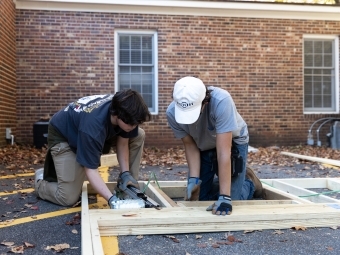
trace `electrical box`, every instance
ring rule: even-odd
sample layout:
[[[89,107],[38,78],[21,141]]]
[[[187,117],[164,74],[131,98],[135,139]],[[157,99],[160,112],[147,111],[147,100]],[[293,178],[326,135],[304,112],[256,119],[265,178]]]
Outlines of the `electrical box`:
[[[333,149],[340,149],[340,121],[335,121],[333,125],[331,126],[330,143],[330,147]]]

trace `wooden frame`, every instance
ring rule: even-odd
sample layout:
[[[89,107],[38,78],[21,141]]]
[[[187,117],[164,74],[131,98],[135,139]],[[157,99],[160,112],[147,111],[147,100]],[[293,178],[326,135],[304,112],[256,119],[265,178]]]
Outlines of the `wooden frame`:
[[[156,183],[149,183],[145,193],[161,205],[162,209],[158,210],[150,208],[132,209],[119,209],[115,210],[107,209],[89,209],[88,199],[90,194],[95,194],[90,184],[84,182],[82,194],[82,254],[104,255],[101,238],[105,236],[134,235],[214,232],[247,230],[278,229],[291,228],[295,226],[314,227],[329,227],[337,225],[340,221],[340,200],[321,195],[308,189],[325,189],[336,191],[340,191],[340,178],[302,178],[298,179],[262,179],[266,200],[233,201],[233,213],[226,217],[218,217],[206,211],[206,207],[212,203],[211,201],[200,202],[174,201],[184,196],[186,181],[159,181],[160,189]],[[110,190],[114,189],[116,183],[106,183]],[[142,190],[146,187],[147,182],[139,182]]]

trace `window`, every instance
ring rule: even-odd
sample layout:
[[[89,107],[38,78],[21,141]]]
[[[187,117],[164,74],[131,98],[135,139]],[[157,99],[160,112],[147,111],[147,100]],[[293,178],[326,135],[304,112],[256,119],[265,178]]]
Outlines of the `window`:
[[[339,52],[339,47],[338,38],[333,36],[304,36],[304,113],[337,113],[339,110]]]
[[[158,92],[157,48],[157,32],[133,31],[115,31],[115,87],[116,91],[130,88],[139,92],[142,96],[152,114],[158,114]]]

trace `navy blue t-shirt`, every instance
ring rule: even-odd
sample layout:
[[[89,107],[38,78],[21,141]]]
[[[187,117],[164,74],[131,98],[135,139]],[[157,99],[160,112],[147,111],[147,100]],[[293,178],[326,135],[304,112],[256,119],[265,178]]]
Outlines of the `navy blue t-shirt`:
[[[61,110],[54,115],[49,123],[64,137],[65,137],[71,148],[76,154],[76,159],[78,163],[87,168],[96,169],[100,164],[100,159],[105,142],[113,137],[118,135],[125,138],[130,138],[138,136],[138,126],[133,130],[129,132],[125,132],[117,126],[113,126],[110,119],[110,107],[113,95],[109,94],[105,95],[96,95],[84,97],[76,101],[69,104],[65,109]]]

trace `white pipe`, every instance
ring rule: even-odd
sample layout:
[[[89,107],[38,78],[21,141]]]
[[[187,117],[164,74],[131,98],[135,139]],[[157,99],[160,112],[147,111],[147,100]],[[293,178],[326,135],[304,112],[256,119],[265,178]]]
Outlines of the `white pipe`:
[[[14,135],[11,135],[11,145],[14,145]]]

